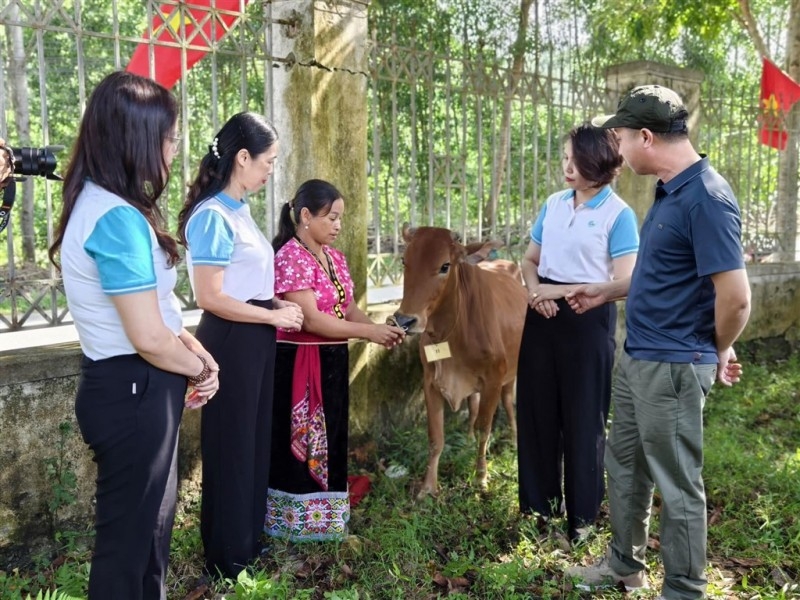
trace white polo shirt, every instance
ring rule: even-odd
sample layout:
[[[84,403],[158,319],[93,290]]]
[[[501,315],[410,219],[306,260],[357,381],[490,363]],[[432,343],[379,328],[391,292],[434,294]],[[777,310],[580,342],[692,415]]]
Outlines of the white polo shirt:
[[[83,354],[94,360],[137,353],[124,331],[121,319],[111,299],[112,296],[151,290],[156,290],[161,315],[167,327],[177,335],[183,327],[179,301],[173,292],[177,277],[175,268],[167,265],[168,255],[159,245],[154,231],[142,214],[122,198],[87,180],[77,199],[66,227],[60,253],[63,279],[69,311],[73,317]]]
[[[531,229],[531,240],[541,247],[538,276],[563,283],[596,283],[610,281],[613,275],[613,259],[638,251],[639,239],[636,217],[632,209],[607,185],[603,188],[589,201],[576,208],[574,202],[575,191],[570,189],[553,194],[547,200]]]
[[[188,243],[186,257],[189,276],[194,290],[194,280],[193,265],[219,266],[224,268],[222,292],[240,301],[257,300],[268,300],[274,297],[274,250],[251,216],[249,205],[220,192],[200,204],[187,222],[185,235]]]

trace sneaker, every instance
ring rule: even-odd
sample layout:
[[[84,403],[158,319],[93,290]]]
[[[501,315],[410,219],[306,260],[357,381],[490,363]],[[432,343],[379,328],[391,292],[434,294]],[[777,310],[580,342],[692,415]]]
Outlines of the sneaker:
[[[565,570],[565,577],[581,580],[575,584],[577,588],[586,591],[591,591],[596,588],[613,587],[623,584],[628,592],[649,588],[649,584],[644,570],[623,576],[614,571],[609,565],[609,557],[605,556],[591,566],[583,567],[571,567]]]

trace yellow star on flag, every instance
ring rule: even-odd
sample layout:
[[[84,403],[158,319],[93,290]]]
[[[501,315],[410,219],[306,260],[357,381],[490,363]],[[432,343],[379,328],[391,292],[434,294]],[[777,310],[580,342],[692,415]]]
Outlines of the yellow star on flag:
[[[776,116],[779,114],[780,106],[774,93],[773,93],[767,98],[762,99],[763,108],[763,112],[772,114]]]

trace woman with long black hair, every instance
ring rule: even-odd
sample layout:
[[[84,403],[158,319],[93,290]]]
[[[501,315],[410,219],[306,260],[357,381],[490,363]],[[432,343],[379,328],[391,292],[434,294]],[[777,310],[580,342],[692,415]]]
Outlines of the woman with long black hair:
[[[97,464],[96,533],[89,585],[90,600],[165,600],[166,575],[177,488],[177,438],[188,380],[198,392],[190,402],[202,405],[218,390],[217,366],[210,354],[182,326],[180,307],[173,291],[176,281],[177,243],[165,231],[157,202],[167,183],[170,165],[178,150],[177,102],[165,88],[149,79],[124,72],[108,74],[90,96],[64,180],[62,210],[50,256],[55,264],[59,255],[68,306],[78,332],[83,355],[75,412],[83,438],[92,450]]]
[[[270,466],[271,430],[276,326],[298,331],[304,318],[297,304],[274,298],[273,249],[252,218],[246,196],[263,188],[272,173],[278,152],[277,130],[262,116],[248,111],[231,116],[214,138],[202,160],[179,217],[179,238],[187,247],[187,266],[197,302],[203,312],[195,334],[216,357],[221,367],[219,393],[215,401],[204,408],[201,423],[202,480],[201,532],[208,574],[233,578],[259,554]]]

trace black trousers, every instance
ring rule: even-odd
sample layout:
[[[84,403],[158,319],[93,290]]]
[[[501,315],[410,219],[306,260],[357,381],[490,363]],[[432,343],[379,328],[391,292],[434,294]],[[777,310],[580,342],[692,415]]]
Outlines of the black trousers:
[[[269,478],[276,330],[269,325],[233,322],[218,317],[206,311],[202,316],[195,335],[220,365],[218,393],[202,410],[201,429],[202,474],[201,532],[205,553],[206,568],[209,574],[233,578],[260,554]],[[271,308],[271,302],[250,302]]]
[[[517,388],[519,492],[520,509],[524,512],[536,512],[546,516],[560,515],[565,507],[571,536],[577,527],[594,523],[605,492],[603,462],[606,434],[605,428],[610,406],[612,369],[615,349],[616,307],[612,302],[578,316],[563,299],[558,301],[559,312],[548,320],[529,308],[526,316],[519,357]]]
[[[137,354],[94,361],[84,356],[75,407],[76,416],[83,438],[93,452],[97,464],[96,535],[89,585],[89,600],[166,600],[165,584],[177,489],[177,440],[186,389],[186,377],[155,368]]]

